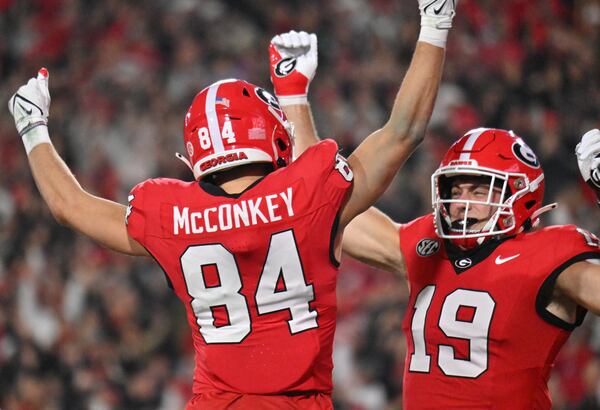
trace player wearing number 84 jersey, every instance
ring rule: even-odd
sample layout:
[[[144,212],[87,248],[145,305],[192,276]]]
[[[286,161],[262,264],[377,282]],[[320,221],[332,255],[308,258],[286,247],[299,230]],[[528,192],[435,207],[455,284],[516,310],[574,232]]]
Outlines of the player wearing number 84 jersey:
[[[203,181],[198,184],[166,179],[149,180],[132,189],[131,213],[128,218],[128,230],[131,236],[148,249],[166,273],[175,292],[185,305],[196,352],[196,367],[193,391],[197,394],[209,394],[215,390],[259,394],[276,394],[291,391],[331,391],[331,358],[336,309],[335,296],[337,264],[332,252],[339,209],[352,180],[344,160],[337,155],[337,144],[330,140],[315,146],[283,170],[270,173],[257,184],[239,194],[230,195],[217,186]]]

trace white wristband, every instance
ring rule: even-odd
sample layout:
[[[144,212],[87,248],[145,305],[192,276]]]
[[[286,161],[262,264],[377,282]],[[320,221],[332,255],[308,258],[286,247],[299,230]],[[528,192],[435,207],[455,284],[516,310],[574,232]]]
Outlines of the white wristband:
[[[439,29],[434,27],[428,26],[421,26],[421,28],[418,40],[419,41],[425,42],[441,48],[445,48],[447,40],[449,29]]]
[[[48,132],[47,126],[45,124],[41,124],[31,129],[22,135],[22,139],[27,155],[38,145],[43,143],[47,143],[51,144],[51,141]]]
[[[279,96],[277,96],[278,101],[281,106],[297,105],[308,105],[307,95],[305,94],[303,95]]]

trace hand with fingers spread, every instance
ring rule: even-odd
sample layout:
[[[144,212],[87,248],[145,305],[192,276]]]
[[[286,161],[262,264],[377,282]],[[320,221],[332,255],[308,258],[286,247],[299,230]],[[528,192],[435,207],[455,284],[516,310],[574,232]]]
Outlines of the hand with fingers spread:
[[[270,59],[270,72],[275,91],[279,101],[282,106],[307,103],[307,94],[310,83],[314,77],[318,63],[317,36],[303,31],[298,32],[292,31],[275,36],[271,41],[269,49]]]
[[[581,139],[576,148],[576,153],[579,169],[582,176],[586,183],[596,190],[597,194],[600,200],[600,129],[592,129],[584,134]]]
[[[20,87],[17,91],[10,99],[8,105],[9,110],[14,119],[17,130],[22,139],[28,155],[34,147],[41,143],[50,143],[47,127],[47,123],[51,99],[48,88],[48,80],[49,74],[47,68],[41,68],[36,78],[32,78],[24,85]]]

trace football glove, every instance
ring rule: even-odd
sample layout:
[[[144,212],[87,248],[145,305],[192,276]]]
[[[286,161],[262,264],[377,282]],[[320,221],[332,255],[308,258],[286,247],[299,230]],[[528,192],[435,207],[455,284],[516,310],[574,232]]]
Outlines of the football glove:
[[[51,99],[48,88],[48,80],[49,74],[47,68],[41,68],[36,78],[32,78],[24,85],[20,87],[17,91],[10,99],[8,105],[9,110],[14,119],[16,128],[23,141],[28,155],[35,146],[41,143],[50,143],[47,127],[48,116]]]
[[[291,31],[273,37],[269,46],[270,62],[270,74],[276,95],[281,105],[306,104],[309,85],[314,77],[318,63],[317,36],[303,31]]]
[[[600,130],[594,129],[585,133],[576,147],[576,154],[580,172],[585,182],[595,190],[600,200]]]
[[[421,32],[419,37],[419,41],[427,42],[436,46],[444,48],[449,30],[452,26],[452,21],[455,15],[456,7],[458,0],[418,0],[421,17]]]

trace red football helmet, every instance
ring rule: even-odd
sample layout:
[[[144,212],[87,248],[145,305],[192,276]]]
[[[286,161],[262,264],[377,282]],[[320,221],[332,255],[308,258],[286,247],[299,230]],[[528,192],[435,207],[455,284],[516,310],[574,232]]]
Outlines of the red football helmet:
[[[189,160],[189,165],[197,180],[209,174],[245,164],[259,162],[272,163],[275,169],[288,165],[293,160],[293,130],[275,97],[262,88],[241,80],[230,79],[217,82],[207,87],[196,95],[186,115],[184,123],[184,140]]]
[[[497,129],[478,128],[468,132],[451,146],[445,155],[439,167],[432,176],[432,202],[437,233],[442,238],[447,238],[464,249],[469,249],[481,244],[490,237],[502,234],[509,235],[517,233],[529,226],[535,226],[538,222],[544,191],[544,174],[535,154],[515,132]],[[486,183],[500,192],[500,199],[494,202],[494,190],[490,188],[486,202],[451,198],[452,177],[465,176],[485,178]],[[491,206],[491,217],[483,228],[475,230],[468,227],[478,220],[469,216],[469,209],[475,204]],[[449,212],[450,203],[461,203],[466,207],[461,221],[452,221]]]

